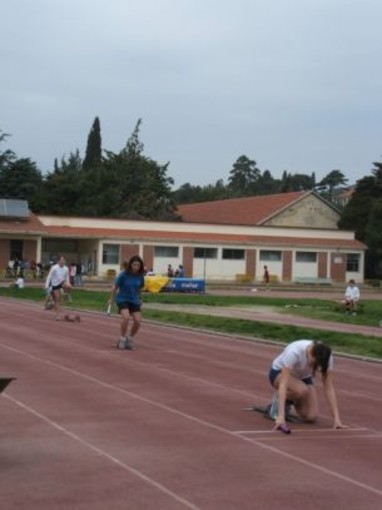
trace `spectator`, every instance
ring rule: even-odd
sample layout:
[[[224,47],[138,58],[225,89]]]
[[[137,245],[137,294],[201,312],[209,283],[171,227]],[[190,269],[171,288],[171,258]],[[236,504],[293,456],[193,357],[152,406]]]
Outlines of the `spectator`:
[[[180,278],[184,278],[184,269],[183,265],[180,264],[176,270],[175,271],[175,277]]]
[[[25,285],[25,282],[23,277],[19,276],[14,284],[11,285],[12,288],[20,289],[24,289]]]
[[[345,298],[343,302],[345,306],[345,311],[350,314],[356,315],[359,301],[360,297],[360,293],[359,289],[355,284],[355,280],[351,279],[345,291]]]
[[[266,291],[267,290],[269,290],[269,286],[270,278],[268,269],[267,265],[264,265],[263,281],[264,281]]]
[[[77,272],[77,268],[76,264],[72,263],[71,262],[69,269],[69,280],[71,285],[74,286],[75,284],[75,280]]]
[[[81,263],[82,262],[78,262],[76,266],[76,275],[75,279],[77,287],[78,286],[83,286],[83,277],[82,279],[83,271],[83,267]]]
[[[170,279],[171,278],[174,276],[174,271],[171,264],[168,264],[167,271],[167,275]]]
[[[14,276],[17,277],[19,273],[20,267],[20,260],[16,257],[13,263],[13,268]]]

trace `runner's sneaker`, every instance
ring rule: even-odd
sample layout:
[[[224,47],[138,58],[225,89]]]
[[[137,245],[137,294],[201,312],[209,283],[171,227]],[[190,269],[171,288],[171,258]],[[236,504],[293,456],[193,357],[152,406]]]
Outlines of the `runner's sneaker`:
[[[121,336],[117,344],[117,348],[123,350],[127,348],[127,340],[126,338]]]
[[[276,420],[278,415],[278,396],[276,392],[273,395],[272,401],[270,405],[269,406],[268,412],[270,417],[272,420]]]
[[[134,337],[128,336],[126,338],[125,348],[129,350],[135,350],[135,344],[133,338]]]

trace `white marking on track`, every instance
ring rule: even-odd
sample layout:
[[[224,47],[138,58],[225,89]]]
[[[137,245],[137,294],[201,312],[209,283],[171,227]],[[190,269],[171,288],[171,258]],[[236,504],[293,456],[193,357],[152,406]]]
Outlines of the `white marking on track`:
[[[243,435],[238,435],[223,427],[183,412],[134,393],[123,389],[94,377],[52,361],[44,359],[38,356],[26,353],[21,350],[9,346],[1,345],[11,351],[17,352],[20,356],[24,356],[57,368],[104,387],[121,393],[132,398],[193,422],[224,434],[252,444],[260,448],[271,452],[307,467],[313,469],[342,481],[363,489],[369,492],[382,496],[382,491],[372,486],[313,462],[304,459],[296,455],[284,451],[274,446],[262,443],[261,440],[257,440]],[[84,444],[88,444],[85,440],[65,429],[58,424],[41,415],[41,418],[50,423],[58,429],[61,430]],[[114,461],[127,469],[134,470],[122,462],[99,449],[95,446],[88,443],[90,447]],[[28,406],[21,403],[18,405],[24,406],[27,410]],[[137,475],[146,476],[137,471]],[[189,508],[198,509],[194,506],[189,506]],[[155,480],[151,480],[152,484],[156,484]],[[168,490],[163,485],[163,491]],[[339,430],[337,434],[341,434],[341,430]],[[35,414],[40,415],[36,410]],[[157,487],[162,487],[159,483]]]

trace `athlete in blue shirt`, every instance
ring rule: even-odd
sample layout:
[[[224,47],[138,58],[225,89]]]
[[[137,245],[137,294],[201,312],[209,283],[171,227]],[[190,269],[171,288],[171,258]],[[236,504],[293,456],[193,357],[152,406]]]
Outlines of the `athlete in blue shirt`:
[[[144,264],[142,260],[139,256],[135,255],[128,262],[124,262],[123,267],[124,269],[116,278],[109,301],[110,306],[115,300],[121,317],[121,322],[120,327],[121,335],[117,347],[120,349],[126,349],[133,350],[135,347],[134,338],[140,328],[141,320],[141,291],[144,286]],[[131,316],[133,324],[129,335],[128,333],[128,327]]]

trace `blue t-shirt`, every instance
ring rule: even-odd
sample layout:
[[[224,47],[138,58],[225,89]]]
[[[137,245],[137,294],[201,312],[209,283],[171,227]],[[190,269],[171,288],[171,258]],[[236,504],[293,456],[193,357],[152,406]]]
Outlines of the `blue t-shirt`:
[[[140,296],[140,290],[144,285],[144,276],[141,274],[130,273],[123,270],[116,278],[115,285],[118,289],[116,297],[116,303],[120,304],[126,302],[139,305],[141,303]]]

